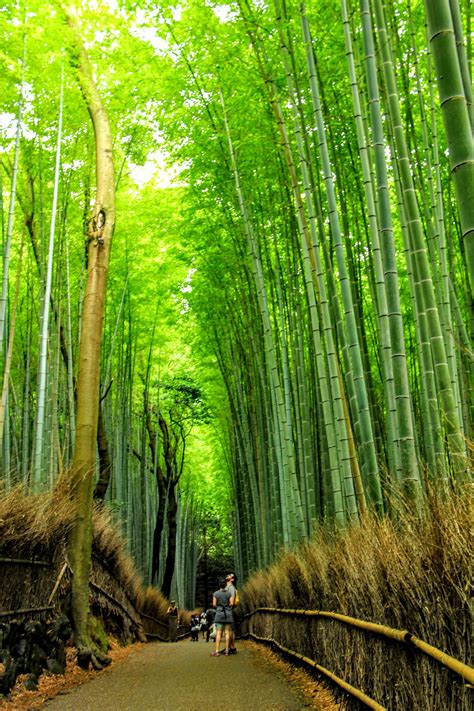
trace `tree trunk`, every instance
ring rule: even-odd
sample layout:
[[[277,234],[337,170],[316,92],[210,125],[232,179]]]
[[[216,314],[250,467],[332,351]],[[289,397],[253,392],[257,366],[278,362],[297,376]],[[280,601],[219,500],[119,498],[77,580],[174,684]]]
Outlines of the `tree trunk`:
[[[151,579],[152,584],[157,584],[158,580],[160,565],[161,544],[165,518],[166,500],[166,491],[160,484],[157,477],[159,497],[158,507],[154,531],[153,542],[152,560]]]
[[[171,592],[171,588],[175,564],[176,554],[177,519],[177,509],[176,488],[174,483],[170,483],[169,487],[167,515],[168,533],[168,541],[166,563],[162,591],[165,596],[169,599]]]
[[[94,489],[94,500],[102,504],[108,489],[111,473],[111,462],[108,445],[108,441],[102,407],[99,405],[97,439],[99,462],[99,476]]]
[[[69,10],[65,10],[68,23],[76,34],[77,62],[80,86],[94,127],[96,147],[96,169],[97,191],[93,215],[89,222],[88,269],[83,305],[81,334],[78,361],[76,438],[71,477],[72,493],[75,509],[75,520],[71,535],[69,549],[70,560],[73,571],[72,590],[72,611],[76,645],[78,649],[78,662],[87,666],[92,654],[88,625],[89,617],[89,579],[91,563],[93,489],[96,468],[100,370],[100,352],[110,250],[115,223],[115,197],[112,136],[107,114],[94,82],[91,67],[77,30],[76,20]]]

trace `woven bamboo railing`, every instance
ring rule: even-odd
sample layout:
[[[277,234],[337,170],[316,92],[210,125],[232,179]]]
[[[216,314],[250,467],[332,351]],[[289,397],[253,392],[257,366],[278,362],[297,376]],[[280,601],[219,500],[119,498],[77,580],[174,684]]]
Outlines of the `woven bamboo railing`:
[[[243,616],[248,617],[260,613],[278,614],[297,617],[311,617],[330,618],[365,631],[383,636],[412,646],[424,653],[463,678],[468,683],[474,685],[474,669],[468,665],[460,661],[422,640],[406,630],[400,630],[376,623],[355,618],[337,613],[319,610],[287,609],[264,607],[260,607]]]
[[[243,623],[256,615],[265,614],[288,616],[301,619],[308,618],[323,618],[330,619],[372,634],[376,634],[411,647],[425,654],[461,677],[469,686],[474,684],[474,669],[467,665],[415,636],[407,630],[396,629],[380,624],[355,618],[338,613],[319,610],[291,609],[264,607],[259,607],[245,614],[241,619]],[[384,707],[363,692],[307,656],[286,647],[277,640],[259,636],[250,630],[242,635],[274,646],[286,654],[310,666],[329,679],[345,691],[368,707],[379,711],[383,711]]]

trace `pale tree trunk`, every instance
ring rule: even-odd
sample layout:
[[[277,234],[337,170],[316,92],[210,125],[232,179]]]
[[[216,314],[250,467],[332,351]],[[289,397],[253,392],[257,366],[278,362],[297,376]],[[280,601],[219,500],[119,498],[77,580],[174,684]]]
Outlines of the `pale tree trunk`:
[[[93,124],[96,144],[96,170],[97,192],[93,214],[89,224],[88,267],[82,314],[82,323],[78,362],[76,432],[75,448],[71,476],[72,493],[76,511],[75,521],[70,540],[69,553],[73,571],[72,590],[72,613],[79,664],[88,665],[90,659],[96,661],[92,652],[88,626],[89,618],[89,579],[91,563],[93,493],[96,466],[100,370],[100,352],[110,249],[115,223],[115,195],[112,138],[109,120],[93,79],[91,66],[78,34],[76,43],[79,83]],[[77,33],[77,24],[72,10],[65,9],[69,26]]]
[[[62,70],[59,108],[58,127],[52,208],[45,291],[43,297],[43,312],[40,343],[40,354],[37,393],[37,410],[35,434],[35,449],[33,469],[33,489],[37,491],[41,489],[46,482],[46,476],[43,467],[43,454],[45,422],[45,411],[48,363],[49,329],[50,304],[52,287],[53,267],[57,207],[59,187],[62,132],[63,104],[63,91],[64,79]]]

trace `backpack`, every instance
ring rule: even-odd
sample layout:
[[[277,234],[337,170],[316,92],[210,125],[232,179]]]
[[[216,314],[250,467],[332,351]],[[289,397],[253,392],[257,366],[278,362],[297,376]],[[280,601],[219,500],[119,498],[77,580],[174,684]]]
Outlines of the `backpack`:
[[[235,593],[233,606],[234,608],[238,606],[240,602],[239,594],[237,589],[235,589]]]

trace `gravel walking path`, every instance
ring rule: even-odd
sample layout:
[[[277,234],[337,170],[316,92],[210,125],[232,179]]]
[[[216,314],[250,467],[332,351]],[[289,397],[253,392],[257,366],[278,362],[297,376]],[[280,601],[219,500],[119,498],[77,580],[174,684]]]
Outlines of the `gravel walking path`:
[[[251,644],[240,641],[238,655],[211,657],[210,653],[214,647],[202,640],[195,644],[187,640],[174,644],[153,643],[146,646],[92,681],[48,702],[42,707],[52,711],[144,711],[151,709],[158,711],[213,711],[223,705],[235,711],[296,711],[310,707],[295,684],[290,683],[283,673],[256,651]]]

